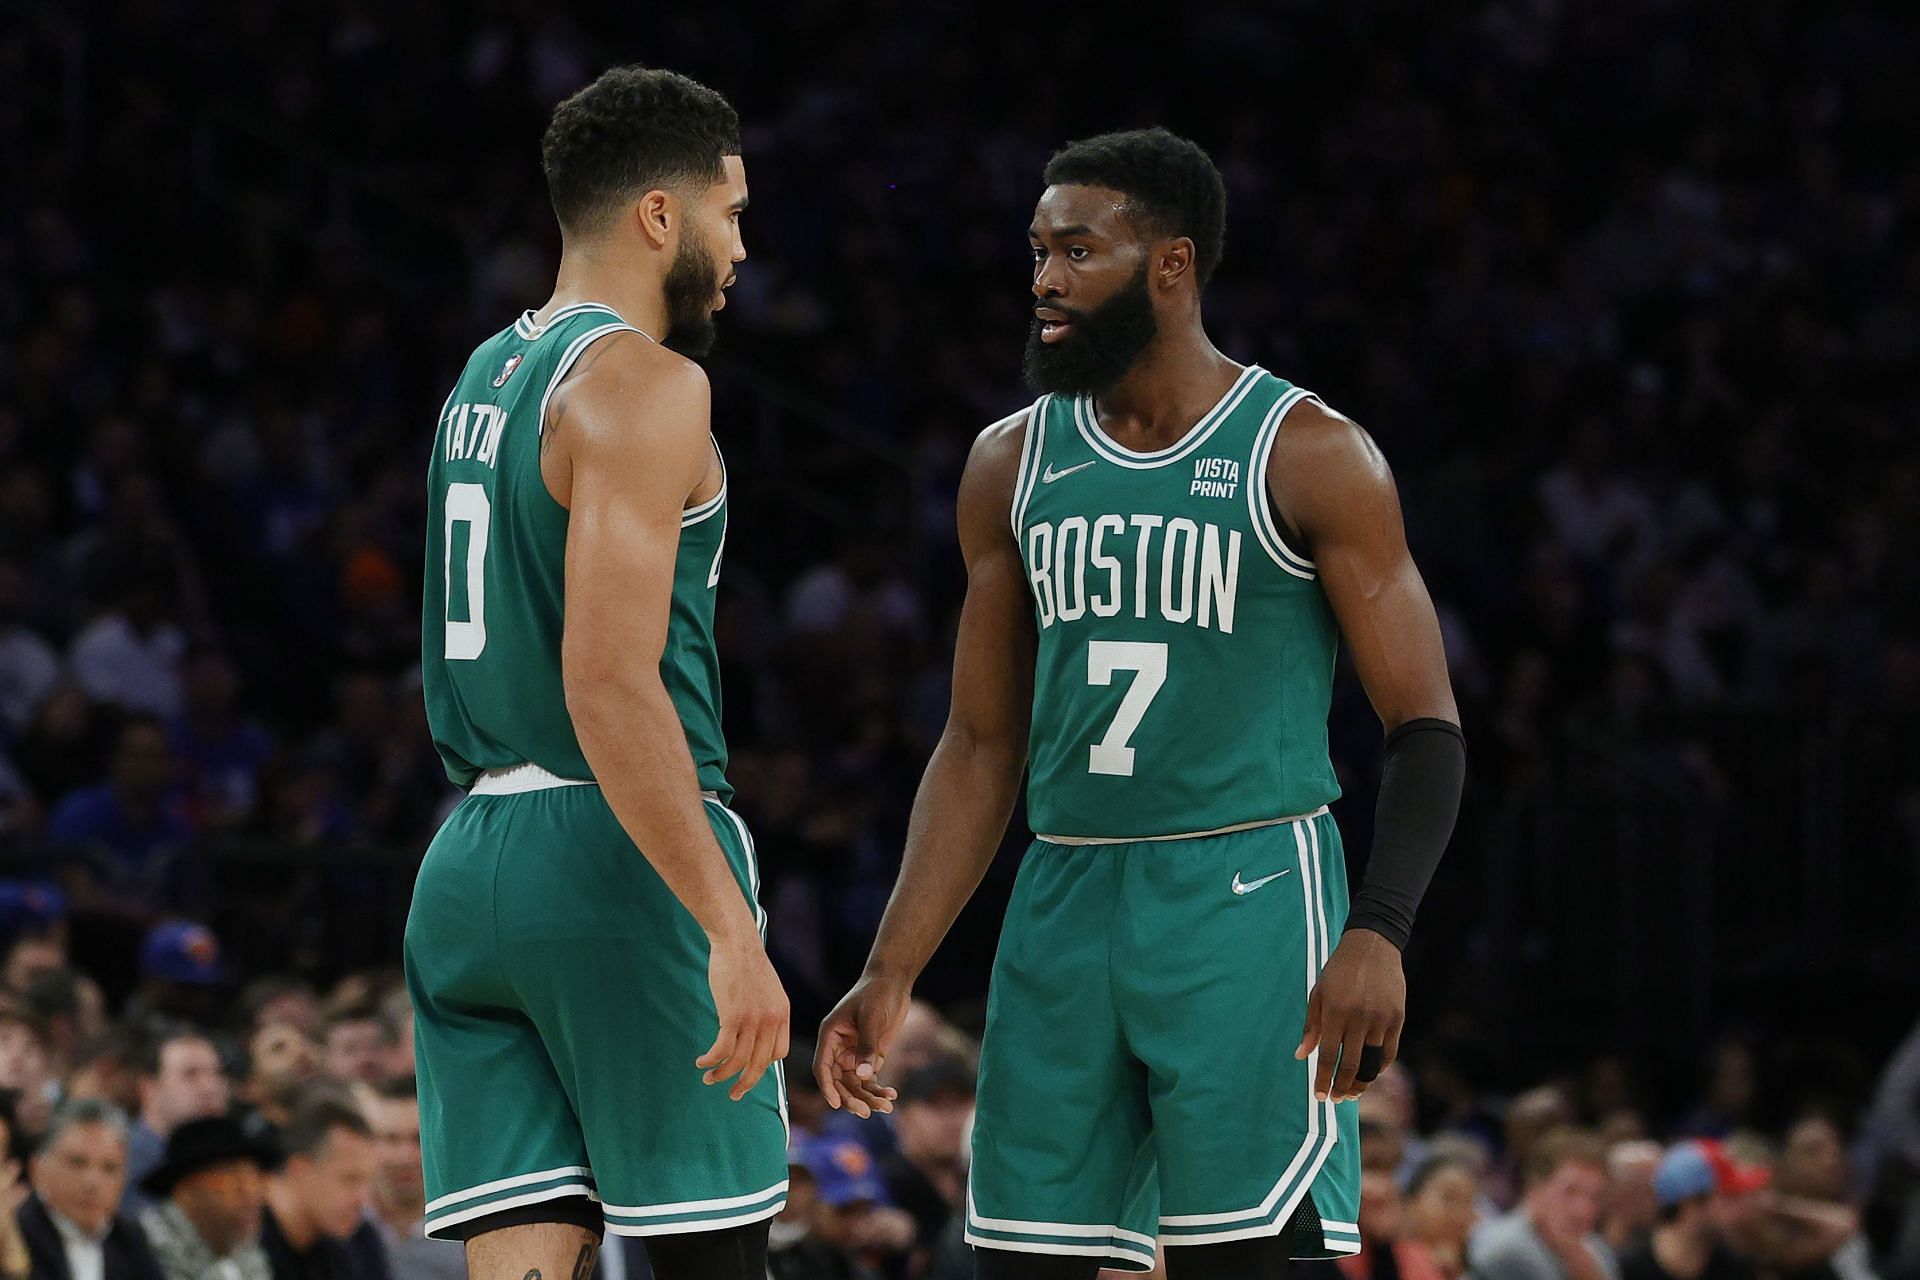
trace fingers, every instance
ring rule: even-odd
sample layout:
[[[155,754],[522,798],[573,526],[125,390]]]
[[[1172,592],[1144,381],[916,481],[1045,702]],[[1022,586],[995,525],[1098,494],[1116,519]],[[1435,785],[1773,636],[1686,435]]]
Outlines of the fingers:
[[[709,1050],[695,1061],[696,1067],[708,1069],[717,1068],[729,1059],[738,1040],[738,1028],[723,1019],[714,1043]],[[709,1069],[704,1082],[709,1084],[716,1081]]]
[[[871,1079],[843,1075],[839,1084],[849,1112],[861,1118],[868,1118],[875,1113],[891,1113],[898,1093],[893,1088],[879,1085]]]
[[[1321,1028],[1323,1009],[1323,999],[1320,985],[1316,983],[1309,997],[1303,1038],[1295,1053],[1296,1060],[1306,1060],[1321,1043]]]
[[[1337,1010],[1323,1015],[1322,1036],[1317,1059],[1313,1096],[1322,1101],[1334,1099],[1335,1073],[1340,1063],[1348,1030],[1344,1014]],[[1347,1070],[1349,1084],[1351,1079],[1351,1065]],[[1357,1053],[1349,1061],[1357,1059]]]
[[[729,1093],[731,1100],[737,1102],[743,1099],[760,1080],[774,1059],[774,1052],[777,1047],[777,1028],[763,1025],[757,1032],[750,1052],[745,1055],[740,1073]]]

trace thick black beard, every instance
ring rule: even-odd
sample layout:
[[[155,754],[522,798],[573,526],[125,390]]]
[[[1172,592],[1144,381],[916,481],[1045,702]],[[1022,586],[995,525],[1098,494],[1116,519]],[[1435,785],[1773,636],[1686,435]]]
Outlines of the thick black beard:
[[[1125,375],[1158,332],[1147,283],[1148,272],[1144,263],[1134,278],[1107,301],[1087,312],[1055,307],[1070,318],[1072,328],[1062,341],[1051,344],[1042,341],[1040,320],[1032,320],[1023,362],[1024,379],[1038,392],[1074,395],[1103,393]]]
[[[709,354],[717,340],[717,327],[712,309],[712,301],[716,283],[711,255],[703,241],[688,228],[662,285],[668,316],[668,330],[662,345],[681,354],[695,358]]]

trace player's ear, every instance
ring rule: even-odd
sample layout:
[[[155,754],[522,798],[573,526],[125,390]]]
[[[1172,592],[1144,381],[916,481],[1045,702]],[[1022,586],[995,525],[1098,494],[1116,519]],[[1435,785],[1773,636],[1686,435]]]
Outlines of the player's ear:
[[[1161,243],[1156,263],[1155,282],[1161,287],[1171,287],[1193,273],[1195,262],[1195,245],[1189,237],[1178,237]]]
[[[633,215],[642,234],[656,248],[664,249],[670,240],[674,222],[679,217],[679,211],[669,193],[655,188],[644,194],[634,206]]]

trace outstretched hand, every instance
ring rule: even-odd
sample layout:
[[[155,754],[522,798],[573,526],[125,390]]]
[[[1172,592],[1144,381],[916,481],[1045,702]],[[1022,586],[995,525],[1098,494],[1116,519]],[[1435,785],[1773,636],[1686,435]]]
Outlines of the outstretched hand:
[[[864,976],[821,1024],[814,1068],[825,1101],[835,1109],[843,1108],[863,1119],[877,1111],[890,1114],[897,1091],[877,1083],[886,1053],[904,1021],[910,1001],[909,989]]]
[[[1319,1049],[1318,1067],[1313,1085],[1315,1098],[1342,1102],[1357,1097],[1396,1058],[1405,1014],[1405,983],[1400,953],[1387,939],[1369,929],[1357,928],[1344,934],[1321,972],[1309,998],[1304,1035],[1295,1056],[1303,1060]]]

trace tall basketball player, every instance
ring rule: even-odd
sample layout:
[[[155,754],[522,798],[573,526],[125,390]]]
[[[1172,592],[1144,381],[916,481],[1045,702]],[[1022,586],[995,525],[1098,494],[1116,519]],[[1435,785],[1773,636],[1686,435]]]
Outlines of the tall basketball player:
[[[1433,606],[1406,547],[1393,479],[1369,436],[1302,388],[1216,351],[1202,326],[1201,293],[1222,255],[1225,195],[1219,175],[1200,148],[1160,129],[1079,141],[1052,158],[1031,228],[1034,310],[1026,367],[1042,398],[979,436],[961,484],[958,521],[969,583],[957,642],[951,715],[917,797],[901,875],[861,981],[823,1024],[816,1070],[828,1100],[863,1115],[891,1105],[876,1076],[920,970],[978,884],[1002,835],[1025,768],[1034,843],[1021,866],[992,978],[966,1225],[982,1277],[1092,1277],[1099,1265],[1146,1271],[1162,1245],[1173,1277],[1279,1277],[1292,1257],[1327,1257],[1359,1250],[1356,1097],[1395,1054],[1405,1008],[1400,949],[1455,821],[1465,756]],[[1326,729],[1336,646],[1342,635],[1386,732],[1386,759],[1368,876],[1349,910]]]
[[[558,1280],[590,1273],[603,1230],[644,1237],[660,1278],[764,1278],[767,1222],[786,1202],[785,1101],[777,1064],[788,1046],[788,1003],[765,952],[753,842],[728,802],[712,615],[727,525],[727,476],[709,428],[709,384],[685,353],[704,353],[742,248],[739,219],[748,202],[736,114],[719,94],[671,72],[626,68],[611,71],[557,107],[543,141],[544,167],[564,246],[554,295],[475,350],[440,414],[430,468],[422,670],[431,730],[450,777],[467,791],[425,854],[406,931],[405,960],[416,1020],[429,1236],[464,1240],[474,1280]]]

